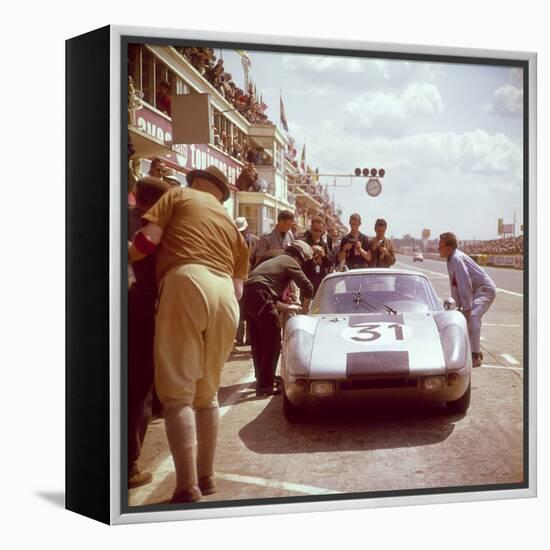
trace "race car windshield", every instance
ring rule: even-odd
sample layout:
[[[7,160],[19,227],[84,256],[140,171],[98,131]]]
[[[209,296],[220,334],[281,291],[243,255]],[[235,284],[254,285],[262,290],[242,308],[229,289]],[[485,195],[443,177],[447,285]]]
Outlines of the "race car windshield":
[[[392,274],[376,275],[347,273],[341,276],[326,279],[319,289],[312,305],[311,312],[323,314],[338,313],[357,313],[358,309],[374,313],[379,312],[419,312],[440,310],[441,307],[429,282],[422,276],[403,274]]]

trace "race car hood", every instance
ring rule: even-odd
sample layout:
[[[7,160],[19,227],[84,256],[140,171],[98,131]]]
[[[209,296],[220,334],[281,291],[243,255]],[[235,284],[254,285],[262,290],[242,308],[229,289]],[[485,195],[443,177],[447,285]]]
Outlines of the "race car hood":
[[[432,314],[424,312],[389,314],[384,313],[341,315],[320,315],[315,335],[310,367],[310,378],[347,378],[357,376],[388,376],[430,375],[445,374],[445,362],[437,326]]]

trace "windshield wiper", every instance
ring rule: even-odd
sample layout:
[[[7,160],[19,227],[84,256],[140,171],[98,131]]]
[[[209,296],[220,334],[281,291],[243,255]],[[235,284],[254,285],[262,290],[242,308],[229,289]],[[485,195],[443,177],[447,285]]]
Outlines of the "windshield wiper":
[[[360,285],[358,290],[356,291],[352,291],[352,295],[354,296],[354,303],[357,310],[359,307],[359,305],[363,305],[367,307],[370,307],[376,310],[376,308],[373,304],[369,303],[363,299],[361,292],[361,285]]]
[[[357,310],[359,307],[359,305],[364,305],[373,309],[376,310],[378,305],[379,306],[383,307],[387,312],[396,315],[399,313],[395,309],[390,306],[386,304],[375,301],[370,300],[369,302],[363,299],[361,292],[361,285],[359,285],[359,289],[356,291],[352,291],[352,295],[354,296],[354,303]]]

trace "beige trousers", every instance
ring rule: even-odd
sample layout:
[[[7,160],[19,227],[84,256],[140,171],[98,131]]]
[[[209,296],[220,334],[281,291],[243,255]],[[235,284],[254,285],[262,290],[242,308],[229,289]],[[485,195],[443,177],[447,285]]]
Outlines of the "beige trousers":
[[[177,267],[169,271],[161,282],[155,332],[155,384],[159,398],[166,408],[192,406],[196,409],[218,406],[217,395],[222,369],[232,349],[239,318],[239,310],[231,277],[201,265],[192,264]]]

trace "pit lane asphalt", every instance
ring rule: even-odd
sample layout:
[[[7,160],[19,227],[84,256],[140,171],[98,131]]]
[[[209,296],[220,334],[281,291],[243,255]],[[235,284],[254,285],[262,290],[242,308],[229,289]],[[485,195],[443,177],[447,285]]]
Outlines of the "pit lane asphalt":
[[[472,376],[472,402],[466,416],[448,415],[443,405],[408,406],[385,404],[341,411],[337,414],[314,417],[296,425],[289,425],[281,414],[280,397],[255,398],[249,346],[237,347],[231,355],[224,369],[219,395],[222,413],[216,467],[217,492],[204,498],[205,502],[236,501],[266,503],[273,497],[308,496],[323,494],[347,494],[418,489],[493,485],[497,487],[523,481],[523,327],[521,285],[522,272],[496,269],[495,281],[500,288],[509,292],[499,292],[493,305],[483,320],[482,347],[485,358],[483,367],[475,370]],[[140,462],[141,468],[154,472],[153,483],[129,492],[129,506],[166,503],[175,485],[173,466],[165,436],[163,422],[161,418],[150,424]],[[426,270],[438,295],[443,298],[450,295],[445,263],[427,260],[420,266],[404,257],[399,257],[400,267],[413,267]]]

